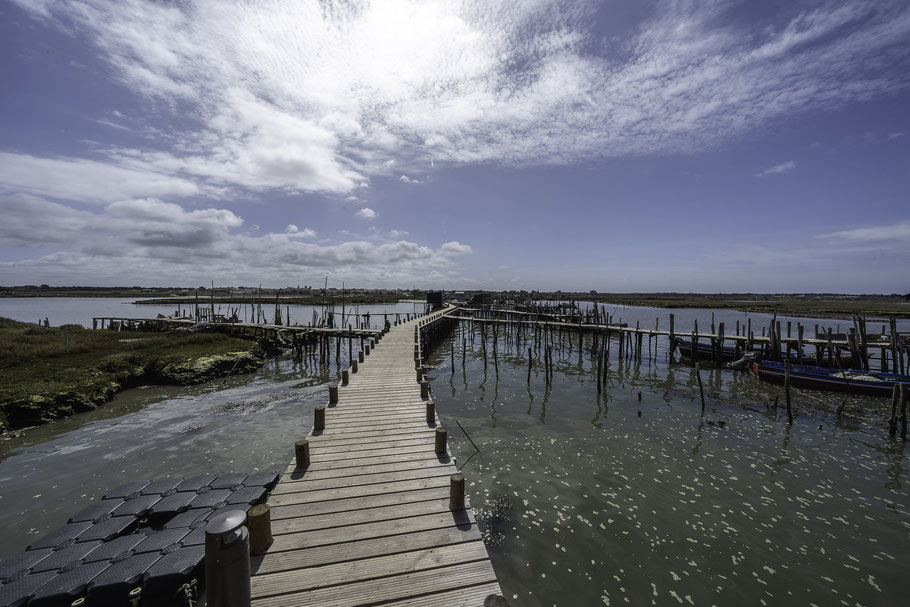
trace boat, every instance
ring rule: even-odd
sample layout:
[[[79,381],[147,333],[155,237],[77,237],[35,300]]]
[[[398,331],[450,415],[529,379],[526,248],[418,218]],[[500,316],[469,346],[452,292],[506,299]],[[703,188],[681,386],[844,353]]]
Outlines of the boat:
[[[803,365],[790,365],[790,382],[792,386],[880,396],[890,396],[895,386],[901,384],[910,385],[910,376],[898,374],[852,369],[835,369]],[[785,363],[765,360],[750,363],[750,370],[761,379],[778,383],[785,383]]]

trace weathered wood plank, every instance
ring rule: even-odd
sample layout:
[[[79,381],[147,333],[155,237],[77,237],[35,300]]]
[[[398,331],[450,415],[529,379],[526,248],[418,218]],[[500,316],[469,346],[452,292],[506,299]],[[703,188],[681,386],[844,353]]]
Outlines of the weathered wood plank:
[[[359,605],[372,605],[394,600],[401,600],[436,592],[448,591],[464,587],[496,582],[495,575],[488,561],[473,562],[344,585],[314,590],[254,599],[252,603],[253,607],[303,607],[315,605],[333,605],[337,607],[355,607]]]

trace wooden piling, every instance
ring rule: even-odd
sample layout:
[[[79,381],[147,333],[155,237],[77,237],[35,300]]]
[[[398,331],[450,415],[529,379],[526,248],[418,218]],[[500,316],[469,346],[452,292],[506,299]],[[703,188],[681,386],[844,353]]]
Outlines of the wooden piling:
[[[313,429],[316,431],[321,431],[325,429],[325,419],[326,405],[320,405],[315,408],[314,413],[314,425]]]
[[[255,505],[247,511],[247,525],[249,532],[249,547],[251,555],[257,555],[263,553],[273,542],[270,517],[270,506],[264,503]]]
[[[437,427],[435,431],[435,452],[438,454],[442,454],[446,453],[447,447],[447,430],[442,427]]]
[[[699,363],[695,363],[695,370],[697,381],[699,387],[701,403],[701,408],[703,412],[705,409],[705,399],[703,385],[700,373],[700,367]]]
[[[790,374],[790,370],[791,362],[788,356],[785,361],[785,396],[788,420],[788,424],[792,425],[793,421],[791,403]]]
[[[310,463],[310,447],[309,440],[305,439],[295,443],[295,447],[296,467],[299,469],[306,469]]]
[[[465,509],[465,496],[464,492],[465,484],[465,479],[463,474],[458,472],[450,476],[450,501],[449,506],[451,511],[460,511]]]

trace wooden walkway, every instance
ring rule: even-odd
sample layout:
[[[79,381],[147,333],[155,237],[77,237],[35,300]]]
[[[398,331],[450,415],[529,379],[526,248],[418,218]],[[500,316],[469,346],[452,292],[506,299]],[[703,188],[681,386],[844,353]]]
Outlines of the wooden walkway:
[[[327,407],[324,431],[310,432],[310,465],[302,472],[292,461],[269,500],[274,541],[265,554],[252,558],[253,607],[384,605],[441,607],[482,606],[487,595],[502,594],[468,502],[465,510],[452,512],[449,507],[450,476],[457,471],[449,453],[437,454],[433,446],[438,417],[432,425],[427,422],[426,401],[421,396],[414,363],[414,331],[418,320],[392,327],[351,377],[348,385],[339,387],[338,404]],[[442,313],[434,313],[421,319],[431,320]]]

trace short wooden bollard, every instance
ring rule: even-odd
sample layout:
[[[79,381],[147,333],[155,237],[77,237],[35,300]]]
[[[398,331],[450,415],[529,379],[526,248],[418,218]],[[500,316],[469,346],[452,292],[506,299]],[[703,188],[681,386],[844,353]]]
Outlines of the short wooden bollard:
[[[344,369],[343,371],[342,369],[342,385],[347,385],[349,382],[349,371],[348,369]]]
[[[416,358],[418,359],[415,359],[415,370],[420,369],[422,365],[422,362],[420,358]]]
[[[301,469],[306,469],[310,463],[310,454],[309,441],[305,439],[295,443],[296,468]]]
[[[364,355],[367,356],[370,354],[370,345],[368,344],[367,343],[364,347]]]
[[[423,379],[423,367],[419,365],[416,369],[416,381],[420,383]]]
[[[450,478],[450,510],[455,511],[460,511],[465,509],[465,497],[464,493],[465,485],[465,479],[463,473],[455,473]]]
[[[425,380],[421,380],[420,385],[421,398],[425,399],[429,397],[429,383]]]
[[[426,420],[428,424],[433,424],[435,421],[435,402],[431,400],[426,402]]]
[[[357,373],[358,371],[358,362],[357,360],[353,360],[352,359],[350,369],[351,367],[351,373]]]
[[[360,363],[364,362],[364,351],[362,350],[361,349],[358,353],[358,360]]]
[[[442,454],[446,453],[447,449],[447,430],[442,427],[437,427],[435,433],[435,452],[438,454]]]
[[[273,542],[270,519],[270,508],[268,504],[258,504],[249,509],[247,513],[247,525],[249,532],[250,546],[250,554],[255,555],[263,553]]]
[[[332,404],[338,404],[338,386],[335,382],[329,385],[329,402]]]
[[[314,430],[321,431],[325,429],[325,417],[326,405],[320,405],[315,408]]]

